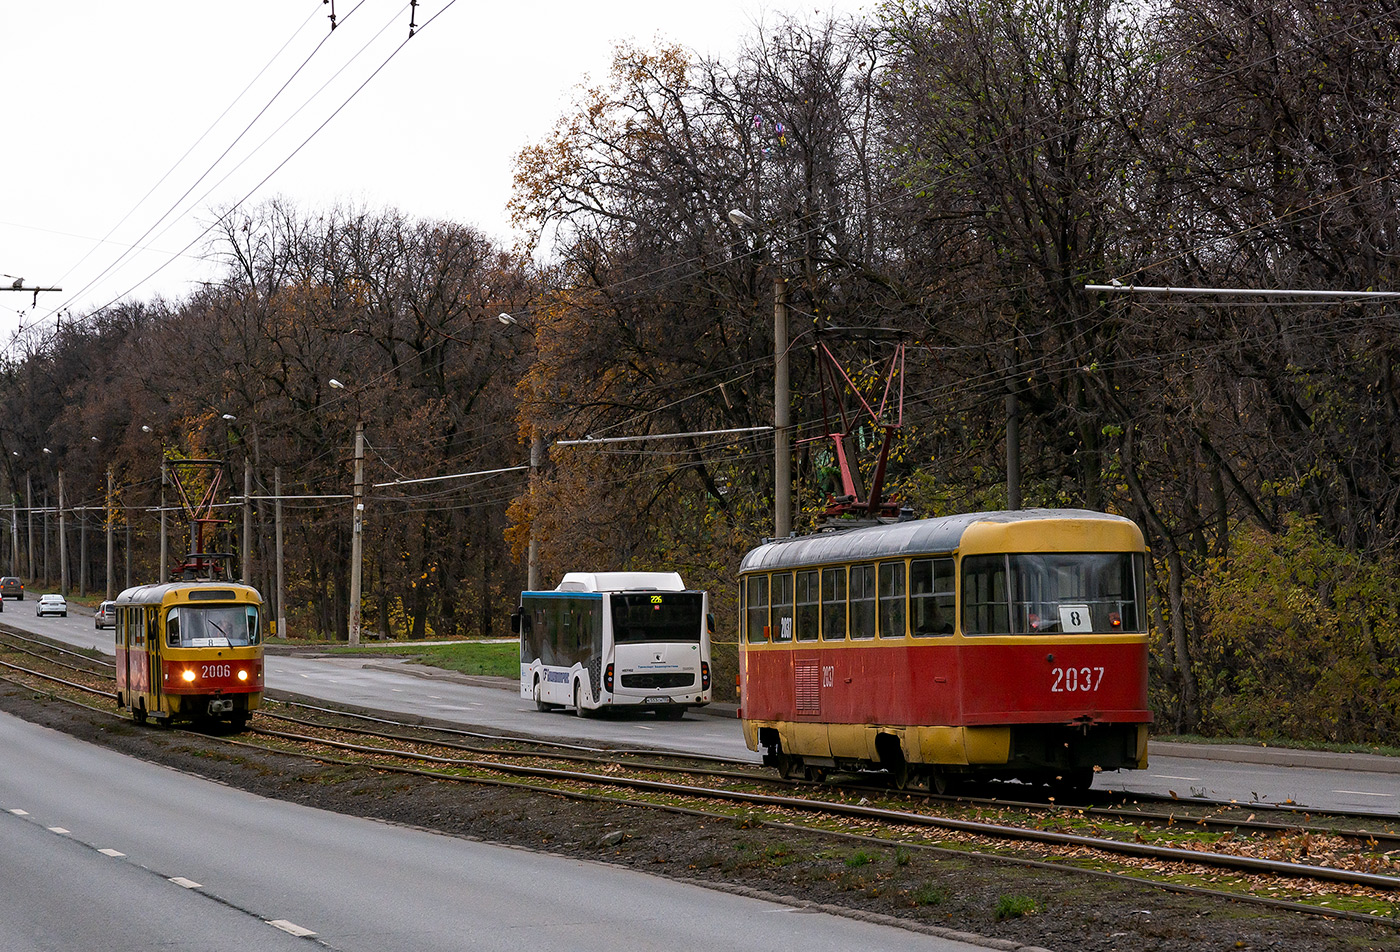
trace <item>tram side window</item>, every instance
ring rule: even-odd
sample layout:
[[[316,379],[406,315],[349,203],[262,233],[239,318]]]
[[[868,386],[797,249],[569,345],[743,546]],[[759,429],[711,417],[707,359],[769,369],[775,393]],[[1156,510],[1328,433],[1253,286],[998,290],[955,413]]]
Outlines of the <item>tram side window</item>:
[[[746,620],[747,638],[749,642],[763,642],[768,640],[769,614],[768,587],[768,577],[764,575],[753,575],[747,579],[747,605]]]
[[[847,586],[846,571],[844,567],[824,568],[821,573],[822,629],[822,639],[829,641],[844,641],[846,637],[847,600]]]
[[[906,566],[902,560],[898,562],[881,562],[878,567],[879,603],[879,633],[882,638],[901,638],[906,636],[905,616]]]
[[[872,563],[851,565],[849,584],[850,618],[850,638],[855,639],[870,639],[876,636],[876,566]]]
[[[821,594],[819,584],[819,574],[815,569],[796,573],[796,638],[800,641],[809,641],[817,639],[819,633],[820,605]]]
[[[772,640],[776,642],[789,642],[793,640],[794,600],[793,575],[789,571],[773,574],[771,583],[772,605]]]
[[[963,559],[963,632],[970,635],[1010,633],[1009,593],[1007,587],[1006,555],[989,555],[985,556],[970,556]]]
[[[950,558],[914,560],[910,567],[910,604],[912,633],[919,637],[944,635],[953,633],[955,615],[954,572],[954,561]]]

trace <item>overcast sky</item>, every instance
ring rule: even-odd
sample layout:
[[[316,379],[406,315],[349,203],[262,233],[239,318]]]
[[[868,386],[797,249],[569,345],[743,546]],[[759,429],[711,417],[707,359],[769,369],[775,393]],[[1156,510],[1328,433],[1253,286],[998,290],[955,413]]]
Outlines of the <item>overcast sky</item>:
[[[396,53],[408,34],[410,8],[401,0],[334,0],[339,27],[329,33],[330,5],[318,0],[240,0],[236,3],[82,0],[54,3],[8,1],[0,18],[0,88],[5,90],[0,223],[0,285],[62,287],[63,292],[39,294],[0,291],[0,341],[20,323],[51,322],[57,308],[81,313],[123,298],[179,297],[212,271],[198,258],[212,209],[281,195],[306,211],[345,202],[475,225],[507,245],[514,241],[506,212],[514,157],[523,146],[546,136],[586,79],[603,80],[617,42],[674,42],[705,54],[727,55],[778,14],[858,13],[860,0],[708,0],[704,2],[517,0],[512,3],[422,0],[416,10],[418,33]]]

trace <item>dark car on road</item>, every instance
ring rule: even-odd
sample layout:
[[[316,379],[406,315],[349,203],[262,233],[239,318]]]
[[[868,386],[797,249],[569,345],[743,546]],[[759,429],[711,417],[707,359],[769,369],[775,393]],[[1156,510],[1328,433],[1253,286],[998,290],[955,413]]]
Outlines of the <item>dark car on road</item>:
[[[0,597],[22,601],[24,600],[24,586],[22,580],[17,577],[4,577],[0,579]]]

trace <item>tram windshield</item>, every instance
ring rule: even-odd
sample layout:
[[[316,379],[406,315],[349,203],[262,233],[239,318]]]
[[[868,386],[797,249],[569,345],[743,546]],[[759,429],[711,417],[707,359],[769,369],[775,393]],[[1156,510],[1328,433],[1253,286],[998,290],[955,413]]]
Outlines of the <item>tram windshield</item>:
[[[258,607],[254,605],[237,604],[231,605],[179,606],[169,610],[166,617],[167,646],[189,648],[212,647],[236,647],[260,644],[260,621]]]
[[[703,611],[703,594],[699,592],[616,593],[611,596],[613,637],[615,643],[670,642],[700,642],[704,624]]]
[[[1052,553],[967,556],[962,563],[963,632],[968,635],[1090,633],[1139,633],[1145,631],[1145,599],[1142,555],[1137,553]]]

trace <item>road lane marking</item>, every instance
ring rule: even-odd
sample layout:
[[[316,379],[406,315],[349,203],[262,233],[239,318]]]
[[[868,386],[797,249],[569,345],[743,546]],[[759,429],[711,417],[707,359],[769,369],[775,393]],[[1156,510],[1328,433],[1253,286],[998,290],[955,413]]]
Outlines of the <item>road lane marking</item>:
[[[1379,793],[1362,791],[1344,790],[1334,790],[1332,793],[1349,795],[1378,797],[1391,798],[1395,794],[1387,793]]]
[[[14,815],[19,816],[27,816],[30,814],[28,812],[22,809],[17,808],[13,808],[8,811]]]
[[[183,877],[171,877],[169,881],[188,889],[193,889],[202,888],[202,885],[198,883]]]
[[[70,833],[70,831],[64,828],[56,826],[46,828],[51,832],[61,835],[66,835]]]
[[[1189,781],[1198,781],[1200,777],[1188,777],[1169,775],[1149,775],[1156,779],[1163,779]]]
[[[118,858],[126,856],[127,855],[114,849],[105,848],[98,850],[98,852],[109,857]]]
[[[317,934],[313,931],[309,930],[295,924],[287,920],[280,919],[278,920],[269,920],[268,923],[273,926],[296,937],[311,937]]]

